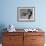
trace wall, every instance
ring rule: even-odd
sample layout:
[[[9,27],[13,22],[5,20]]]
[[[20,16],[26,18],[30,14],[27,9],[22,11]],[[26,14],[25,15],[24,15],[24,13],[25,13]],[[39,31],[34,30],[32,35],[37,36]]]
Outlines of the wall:
[[[31,27],[29,28],[34,27],[40,27],[38,26],[46,28],[46,21],[45,23],[46,17],[46,4],[45,6],[46,2],[44,0],[40,1],[42,0],[34,0],[36,1],[32,0],[1,0],[1,11],[0,20],[0,24],[4,24],[6,26],[10,24],[12,24],[17,28],[27,28]],[[24,7],[22,6],[29,7],[35,7],[35,22],[17,22],[17,7]]]
[[[0,0],[0,28],[1,26],[0,30],[0,32],[3,26],[3,28],[9,26],[7,25],[12,24],[17,28],[23,28],[21,29],[26,28],[35,28],[39,27],[43,29],[44,29],[45,33],[46,31],[46,7],[45,3],[46,5],[46,0]],[[35,22],[17,22],[17,7],[24,7],[22,6],[29,7],[35,7]]]

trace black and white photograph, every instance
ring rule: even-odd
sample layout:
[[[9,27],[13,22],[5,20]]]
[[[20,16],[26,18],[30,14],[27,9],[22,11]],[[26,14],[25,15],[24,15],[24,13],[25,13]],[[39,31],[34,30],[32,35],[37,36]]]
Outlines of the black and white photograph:
[[[33,7],[18,7],[17,10],[17,20],[20,21],[34,21],[35,19],[35,8]]]

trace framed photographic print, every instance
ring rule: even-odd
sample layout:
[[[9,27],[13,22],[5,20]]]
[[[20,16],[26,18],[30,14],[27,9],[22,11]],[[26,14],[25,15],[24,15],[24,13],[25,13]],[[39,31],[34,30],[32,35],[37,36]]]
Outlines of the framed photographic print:
[[[17,20],[20,21],[26,22],[27,21],[35,21],[35,8],[33,7],[18,7],[17,10]]]

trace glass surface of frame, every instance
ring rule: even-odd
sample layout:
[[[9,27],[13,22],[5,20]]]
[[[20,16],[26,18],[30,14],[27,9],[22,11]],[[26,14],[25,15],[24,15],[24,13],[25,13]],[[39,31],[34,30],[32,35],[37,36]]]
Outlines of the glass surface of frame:
[[[31,21],[35,21],[35,7],[18,7],[17,10],[17,21],[24,21],[22,22]]]

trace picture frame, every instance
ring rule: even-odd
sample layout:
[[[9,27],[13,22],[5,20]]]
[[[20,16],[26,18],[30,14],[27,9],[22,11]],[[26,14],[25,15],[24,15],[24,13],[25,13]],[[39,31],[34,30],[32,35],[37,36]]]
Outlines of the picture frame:
[[[18,7],[17,10],[17,21],[24,22],[34,22],[35,20],[35,7]]]

